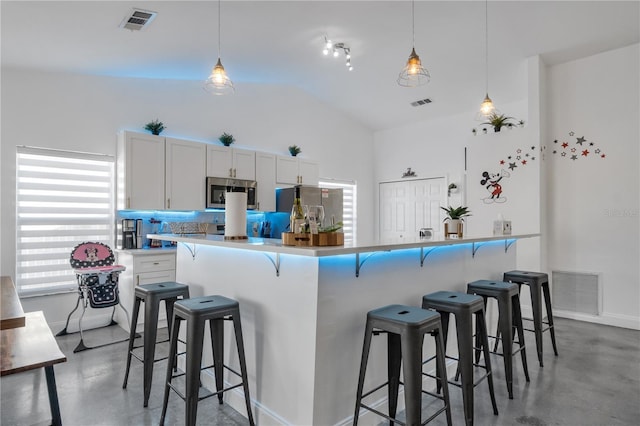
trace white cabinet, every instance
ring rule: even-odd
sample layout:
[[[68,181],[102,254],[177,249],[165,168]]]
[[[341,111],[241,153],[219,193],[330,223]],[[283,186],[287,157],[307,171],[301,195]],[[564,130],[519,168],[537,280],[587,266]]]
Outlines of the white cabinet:
[[[207,145],[206,158],[207,162],[206,175],[212,177],[230,177],[239,179],[256,180],[255,161],[255,157],[256,153],[253,151],[213,145]]]
[[[319,182],[319,164],[312,160],[289,156],[277,156],[276,175],[276,182],[282,184],[287,184],[296,185],[300,184],[311,185],[317,185]]]
[[[205,206],[206,144],[195,142],[125,131],[118,135],[118,209],[159,210],[169,209],[180,210],[202,210]]]
[[[125,266],[126,270],[120,274],[119,283],[119,296],[123,305],[132,316],[135,286],[171,281],[175,281],[176,275],[176,250],[147,249],[149,250],[117,250],[117,263]],[[128,331],[130,327],[126,320],[126,316],[119,310],[115,310],[118,314],[118,324]],[[140,312],[138,316],[137,331],[141,332],[144,321],[144,304],[141,304]],[[161,302],[159,324],[166,325],[166,311],[163,302]]]
[[[255,160],[256,166],[257,196],[258,206],[258,210],[265,211],[275,211],[276,168],[276,155],[257,151]]]
[[[166,182],[165,186],[166,208],[176,210],[199,210],[204,209],[206,202],[205,198],[206,192],[205,186],[206,170],[206,144],[170,138],[165,138],[165,164]]]
[[[118,209],[147,209],[160,210],[165,208],[165,137],[129,132],[123,132],[119,134],[117,147],[118,163]]]

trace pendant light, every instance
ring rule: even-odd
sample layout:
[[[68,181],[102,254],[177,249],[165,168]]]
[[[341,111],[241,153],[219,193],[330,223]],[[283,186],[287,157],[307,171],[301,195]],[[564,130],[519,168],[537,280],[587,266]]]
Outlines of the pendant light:
[[[218,60],[211,73],[205,82],[204,89],[209,92],[216,95],[232,94],[235,90],[232,82],[227,75],[220,58],[220,46],[221,42],[220,31],[221,23],[220,14],[220,0],[218,0]]]
[[[415,13],[414,9],[415,5],[413,0],[412,3],[412,35],[413,39],[412,50],[405,67],[403,68],[398,77],[397,82],[400,86],[407,87],[414,87],[423,85],[429,82],[430,78],[430,74],[426,68],[422,67],[420,59],[415,50]]]
[[[488,35],[488,0],[485,0],[485,68],[485,82],[486,94],[480,108],[480,113],[481,119],[485,119],[492,115],[492,114],[496,112],[495,107],[491,99],[488,94],[488,58],[489,54]]]

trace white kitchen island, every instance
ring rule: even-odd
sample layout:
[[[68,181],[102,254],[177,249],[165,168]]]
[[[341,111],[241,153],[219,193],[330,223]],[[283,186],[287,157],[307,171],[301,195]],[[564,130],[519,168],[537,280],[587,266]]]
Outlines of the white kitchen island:
[[[479,238],[418,240],[396,244],[384,243],[374,245],[300,248],[282,245],[280,240],[251,238],[245,241],[226,241],[220,236],[158,235],[149,238],[178,242],[176,280],[189,285],[191,297],[218,294],[238,300],[240,304],[250,391],[257,424],[320,425],[351,424],[367,311],[389,304],[421,305],[422,295],[439,290],[466,291],[466,283],[479,279],[501,279],[503,272],[516,268],[516,240],[539,236],[534,234]],[[386,337],[380,336],[373,341],[367,372],[366,390],[386,380]],[[226,328],[224,358],[234,369],[239,368],[231,328]],[[236,389],[225,395],[225,402],[246,415],[242,393]],[[370,406],[386,402],[386,391],[380,391],[366,399]],[[378,424],[382,419],[367,412],[360,420],[360,424]],[[455,355],[455,334],[451,332],[448,352]],[[211,374],[202,378],[205,386],[214,388]],[[433,353],[432,342],[426,340],[425,356]],[[202,361],[208,363],[210,359],[210,348]],[[205,416],[206,409],[200,407],[198,416]],[[435,365],[428,365],[425,370],[435,370]],[[236,384],[233,377],[224,377]]]

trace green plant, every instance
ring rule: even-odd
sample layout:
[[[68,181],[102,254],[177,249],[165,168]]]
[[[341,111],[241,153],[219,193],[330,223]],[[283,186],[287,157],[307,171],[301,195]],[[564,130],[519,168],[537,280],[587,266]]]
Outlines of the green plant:
[[[224,133],[219,137],[219,141],[225,146],[230,146],[234,141],[235,143],[235,138],[230,134],[225,133],[227,132],[222,132]]]
[[[505,126],[508,127],[512,127],[515,125],[522,125],[525,123],[521,120],[518,122],[513,122],[509,120],[517,120],[513,117],[509,117],[502,114],[498,114],[494,112],[489,116],[487,117],[488,121],[483,123],[484,124],[493,126],[495,132],[500,132],[500,129]]]
[[[165,128],[164,124],[160,121],[157,119],[150,122],[145,125],[145,130],[149,131],[154,135],[159,135]]]
[[[288,149],[291,155],[293,156],[297,156],[301,151],[300,147],[299,147],[296,145],[291,145],[293,146],[289,146]]]
[[[459,220],[464,221],[464,217],[471,216],[470,210],[466,207],[460,206],[455,208],[450,206],[448,207],[441,207],[447,214],[448,217],[444,220]]]

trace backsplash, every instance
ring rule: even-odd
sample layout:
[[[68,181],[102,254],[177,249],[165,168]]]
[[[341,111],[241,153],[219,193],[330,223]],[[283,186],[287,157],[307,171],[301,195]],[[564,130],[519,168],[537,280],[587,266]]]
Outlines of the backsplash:
[[[153,233],[171,233],[170,223],[177,222],[193,222],[210,224],[208,233],[215,233],[216,225],[225,224],[225,210],[203,211],[152,211],[148,210],[142,211],[123,210],[117,211],[116,218],[117,231],[116,244],[118,248],[122,247],[121,224],[123,219],[142,219],[143,227],[142,236]],[[252,237],[281,238],[281,233],[288,230],[289,224],[289,214],[277,212],[259,212],[247,211],[247,236]],[[149,248],[150,240],[143,237],[143,248]],[[152,224],[152,219],[160,222]],[[168,245],[168,241],[162,243]]]

